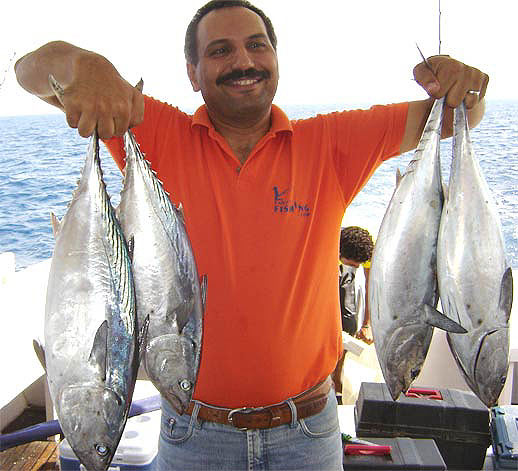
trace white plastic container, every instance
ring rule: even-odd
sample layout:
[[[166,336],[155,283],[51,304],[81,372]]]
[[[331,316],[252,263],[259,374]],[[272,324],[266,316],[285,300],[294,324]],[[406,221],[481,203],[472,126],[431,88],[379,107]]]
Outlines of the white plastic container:
[[[152,469],[153,461],[157,453],[159,435],[160,431],[160,423],[161,411],[157,410],[128,419],[124,432],[111,464],[107,471],[148,471]],[[60,444],[58,448],[61,471],[86,471],[86,468],[81,464],[65,438]]]

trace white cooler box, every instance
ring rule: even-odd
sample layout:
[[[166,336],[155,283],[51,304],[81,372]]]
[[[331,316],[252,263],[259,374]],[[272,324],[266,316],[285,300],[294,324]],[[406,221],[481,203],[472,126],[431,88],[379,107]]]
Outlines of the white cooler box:
[[[157,410],[128,419],[123,435],[108,471],[147,471],[152,469],[153,461],[157,453],[158,442],[160,430],[160,425],[161,411]],[[72,450],[66,439],[59,444],[59,458],[61,471],[86,471],[86,469],[80,462]]]

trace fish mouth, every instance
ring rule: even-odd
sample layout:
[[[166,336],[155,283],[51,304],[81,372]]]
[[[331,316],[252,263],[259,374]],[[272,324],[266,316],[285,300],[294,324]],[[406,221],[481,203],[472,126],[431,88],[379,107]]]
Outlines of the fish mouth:
[[[411,384],[420,372],[428,350],[433,332],[432,328],[424,326],[420,324],[409,325],[396,329],[390,338],[387,342],[385,350],[389,355],[382,355],[380,365],[388,388],[393,400],[397,400],[401,393],[407,391]]]
[[[84,454],[80,457],[82,465],[86,467],[86,469],[93,471],[107,471],[109,468],[115,454],[115,450],[111,450],[110,448],[105,448],[107,452],[100,453],[97,449],[104,448],[104,445],[96,445],[95,450],[90,453],[86,455]]]
[[[489,407],[496,405],[506,381],[509,363],[508,358],[509,333],[507,328],[499,328],[490,331],[482,337],[474,364],[474,383],[475,391],[484,404]]]
[[[114,391],[106,387],[90,385],[73,385],[60,392],[56,405],[59,420],[65,436],[74,452],[86,468],[93,471],[105,471],[110,465],[122,434],[120,424],[125,412],[123,399]]]
[[[197,376],[196,356],[197,357],[195,344],[190,338],[175,334],[167,334],[154,338],[147,347],[144,359],[144,364],[149,377],[155,386],[167,399],[176,411],[183,413],[188,406],[191,399]]]

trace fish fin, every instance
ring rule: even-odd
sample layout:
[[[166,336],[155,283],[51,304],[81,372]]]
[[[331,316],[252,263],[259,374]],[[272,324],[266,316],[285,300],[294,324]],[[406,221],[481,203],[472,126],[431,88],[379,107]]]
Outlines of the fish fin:
[[[179,203],[177,207],[178,212],[182,223],[185,225],[185,215],[182,203]]]
[[[445,203],[448,198],[449,192],[449,185],[445,182],[443,180],[442,185],[442,187]]]
[[[476,386],[473,382],[468,373],[465,369],[457,353],[449,334],[446,335],[446,336],[449,347],[453,357],[456,363],[458,368],[467,384],[474,393],[477,389]]]
[[[203,275],[201,278],[200,283],[201,294],[202,308],[202,312],[205,312],[206,303],[207,289],[207,283],[208,285],[207,279],[207,275]]]
[[[129,238],[127,243],[128,253],[129,257],[131,262],[133,262],[134,248],[135,243],[134,239],[134,235],[132,234]],[[148,317],[149,319],[149,314]]]
[[[401,171],[398,167],[396,170],[396,187],[398,186],[400,181],[401,181],[402,177]]]
[[[149,314],[148,314],[145,319],[138,336],[138,362],[136,363],[140,364],[141,360],[142,360],[147,343],[147,339],[149,323],[150,323],[150,318]]]
[[[41,343],[38,339],[33,339],[33,348],[37,357],[45,372],[47,371],[46,364],[45,355],[45,351],[43,346]]]
[[[56,239],[58,235],[61,227],[61,224],[59,220],[56,215],[52,212],[51,213],[51,223],[53,231],[53,235]]]
[[[48,78],[49,84],[52,90],[59,102],[63,109],[65,108],[64,105],[63,99],[64,95],[64,89],[60,83],[56,80],[52,74],[49,74]]]
[[[124,158],[124,174],[125,176],[125,171],[127,166],[128,156],[131,144],[131,133],[129,130],[124,133],[123,138]]]
[[[509,321],[512,307],[513,295],[513,280],[512,271],[511,267],[508,267],[504,274],[502,278],[500,294],[499,302],[499,306],[506,314],[507,323]]]
[[[108,324],[105,319],[99,327],[95,335],[93,344],[92,349],[90,353],[89,361],[92,365],[96,366],[99,371],[102,381],[106,381],[107,349]]]
[[[465,333],[467,332],[465,328],[428,304],[424,304],[425,322],[431,326],[444,330],[448,332],[457,333]]]

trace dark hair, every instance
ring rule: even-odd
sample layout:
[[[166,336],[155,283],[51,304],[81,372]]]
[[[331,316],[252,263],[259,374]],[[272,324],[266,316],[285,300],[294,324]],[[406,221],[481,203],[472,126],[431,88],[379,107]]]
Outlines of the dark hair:
[[[349,226],[341,230],[340,239],[340,256],[355,261],[359,263],[363,263],[371,259],[374,245],[371,235],[368,231],[357,226]]]
[[[263,11],[256,7],[246,0],[211,0],[197,11],[187,28],[185,39],[184,51],[187,62],[197,66],[199,60],[197,46],[197,31],[198,25],[202,18],[209,12],[217,9],[233,7],[244,7],[254,12],[261,17],[265,25],[270,42],[276,51],[277,39],[271,20],[265,15]]]

